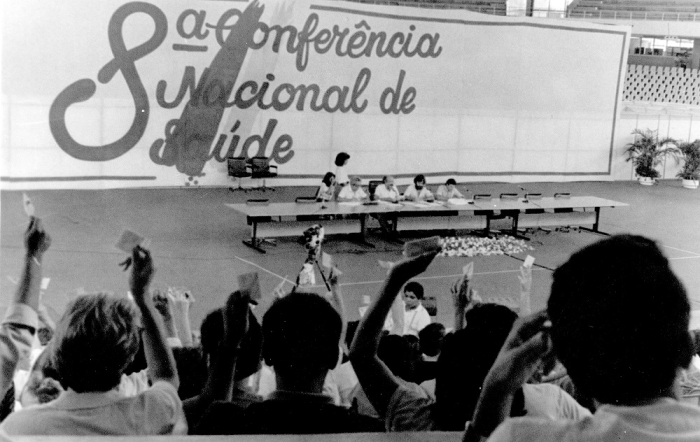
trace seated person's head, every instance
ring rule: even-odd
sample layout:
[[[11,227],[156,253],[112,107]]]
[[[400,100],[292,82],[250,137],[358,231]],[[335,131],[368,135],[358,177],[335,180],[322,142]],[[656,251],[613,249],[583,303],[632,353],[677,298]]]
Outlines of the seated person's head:
[[[414,181],[415,189],[420,190],[424,187],[426,183],[426,179],[424,175],[420,174],[415,177],[413,181]]]
[[[641,236],[621,235],[603,240],[580,250],[554,272],[548,311],[552,324],[551,336],[556,354],[567,370],[577,389],[601,403],[635,405],[669,395],[679,369],[689,366],[692,355],[690,336],[688,330],[690,306],[685,290],[670,268],[667,260],[654,242]]]
[[[237,354],[234,380],[239,381],[244,380],[259,371],[262,359],[262,329],[252,310],[249,314],[248,324],[249,322],[248,330],[241,343]],[[202,322],[201,329],[201,341],[202,351],[209,367],[211,369],[219,351],[219,346],[224,336],[223,313],[223,309],[219,308],[209,313]]]
[[[201,348],[192,346],[173,347],[172,350],[180,382],[178,389],[178,396],[183,400],[199,395],[202,391],[206,382],[208,373],[206,363]]]
[[[447,179],[445,184],[447,189],[450,191],[452,191],[455,187],[457,183],[456,182],[453,178],[449,178],[451,179]]]
[[[439,354],[445,335],[445,326],[436,322],[428,325],[419,331],[418,335],[420,342],[420,346],[421,352],[427,356],[435,357]]]
[[[24,387],[19,396],[19,401],[24,409],[32,406],[47,403],[57,398],[64,391],[58,380],[58,375],[50,364],[49,350],[45,350],[39,355],[30,371],[28,379]]]
[[[336,155],[335,162],[334,162],[336,166],[341,167],[347,164],[348,159],[349,161],[350,155],[344,152],[341,152]]]
[[[275,301],[263,316],[263,355],[267,365],[274,367],[276,374],[281,377],[287,376],[302,380],[312,380],[320,376],[325,377],[328,371],[337,365],[342,324],[340,316],[327,300],[317,294],[311,293],[295,292]]]
[[[384,183],[386,188],[389,189],[394,185],[394,177],[392,176],[385,176],[382,178],[382,182]]]
[[[37,336],[41,345],[46,346],[52,338],[53,336],[53,332],[50,328],[46,327],[41,327],[37,332]]]
[[[381,337],[378,348],[377,353],[378,358],[384,362],[394,375],[399,377],[404,380],[412,380],[412,361],[411,359],[412,353],[410,344],[403,336],[388,334]]]
[[[324,176],[322,180],[322,183],[329,187],[335,183],[335,174],[331,172],[327,172]]]
[[[51,364],[55,369],[64,388],[73,390],[80,393],[87,392],[105,392],[118,386],[123,372],[133,359],[139,347],[140,340],[136,318],[136,312],[132,302],[125,298],[116,298],[107,294],[101,293],[81,296],[71,302],[57,325],[51,347]]]
[[[404,286],[403,299],[408,309],[412,309],[417,307],[421,302],[424,297],[424,291],[423,286],[419,283],[414,281],[410,281]]]
[[[466,313],[466,328],[446,337],[438,360],[436,380],[436,415],[441,431],[460,431],[464,429],[465,422],[470,420],[480,394],[483,382],[517,318],[517,314],[506,306],[489,303],[476,305]],[[522,393],[518,393],[520,398],[514,408],[522,406]]]
[[[361,186],[362,182],[361,178],[357,176],[353,176],[350,181],[351,186],[353,190],[356,190]]]

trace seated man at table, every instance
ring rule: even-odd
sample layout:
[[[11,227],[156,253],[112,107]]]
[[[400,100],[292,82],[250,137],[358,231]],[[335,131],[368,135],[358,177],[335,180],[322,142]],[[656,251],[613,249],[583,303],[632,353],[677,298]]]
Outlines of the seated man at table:
[[[456,181],[452,178],[448,178],[444,185],[440,185],[438,189],[436,194],[436,198],[441,201],[446,201],[452,198],[464,198],[464,196],[457,190],[456,185]]]
[[[424,174],[418,174],[414,179],[414,184],[408,186],[403,194],[403,198],[408,201],[434,201],[434,197],[432,193],[426,186],[426,180]]]
[[[382,180],[382,184],[377,187],[375,191],[375,199],[381,201],[396,203],[402,199],[400,193],[394,184],[394,176],[384,176]]]
[[[338,196],[338,202],[351,202],[356,201],[358,202],[366,200],[368,196],[362,188],[361,185],[361,178],[357,176],[353,176],[350,181],[350,186],[344,186],[340,192]]]

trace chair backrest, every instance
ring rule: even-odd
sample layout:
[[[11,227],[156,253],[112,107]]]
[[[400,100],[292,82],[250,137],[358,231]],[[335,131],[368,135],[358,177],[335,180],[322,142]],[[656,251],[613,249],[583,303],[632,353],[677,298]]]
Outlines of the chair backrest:
[[[253,157],[250,161],[251,166],[254,173],[257,172],[268,172],[270,168],[269,158],[265,157]]]
[[[246,158],[242,157],[230,157],[227,159],[228,167],[228,175],[233,176],[240,173],[246,173],[247,163]]]
[[[373,195],[375,192],[377,187],[383,183],[383,181],[379,180],[370,180],[368,186],[368,191],[370,195]]]

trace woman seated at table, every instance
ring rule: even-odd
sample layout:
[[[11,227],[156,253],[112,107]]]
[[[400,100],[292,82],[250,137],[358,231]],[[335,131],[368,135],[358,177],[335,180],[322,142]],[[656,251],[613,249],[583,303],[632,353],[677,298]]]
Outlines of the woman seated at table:
[[[382,184],[377,187],[374,194],[374,199],[376,200],[389,202],[396,203],[402,199],[400,193],[394,184],[394,176],[384,176],[382,180]]]
[[[335,175],[331,172],[327,172],[322,180],[322,182],[317,192],[316,197],[317,201],[329,201],[333,199],[335,190],[336,182]]]
[[[414,179],[414,184],[408,186],[404,192],[403,199],[410,201],[434,201],[434,197],[432,193],[426,186],[426,180],[424,174],[418,174]]]
[[[362,188],[361,185],[361,178],[357,176],[353,176],[350,181],[350,186],[344,186],[341,190],[338,196],[338,202],[359,202],[367,200],[368,196]]]
[[[437,191],[436,196],[437,200],[445,201],[452,198],[464,198],[464,196],[457,190],[456,185],[456,181],[452,178],[446,180],[445,185],[440,185]]]

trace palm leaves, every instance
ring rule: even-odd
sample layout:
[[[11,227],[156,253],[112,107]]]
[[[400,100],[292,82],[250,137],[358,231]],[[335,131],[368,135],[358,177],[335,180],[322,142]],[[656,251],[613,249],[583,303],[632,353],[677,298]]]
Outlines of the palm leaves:
[[[636,136],[635,141],[626,145],[625,153],[629,155],[626,161],[633,161],[637,175],[643,177],[656,178],[660,175],[656,168],[663,160],[665,156],[670,155],[677,159],[681,151],[675,146],[676,142],[673,138],[667,138],[659,139],[657,131],[636,129],[631,133]]]
[[[692,142],[683,142],[678,145],[678,149],[684,160],[683,166],[676,176],[679,178],[689,180],[696,180],[700,179],[700,140],[696,140]]]

